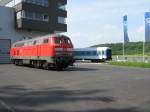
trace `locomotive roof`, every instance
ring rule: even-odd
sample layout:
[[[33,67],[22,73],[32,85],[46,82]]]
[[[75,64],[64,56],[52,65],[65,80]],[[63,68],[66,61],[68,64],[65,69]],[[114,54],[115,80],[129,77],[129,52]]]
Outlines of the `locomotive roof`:
[[[35,41],[33,40],[38,40],[46,38],[55,37],[60,37],[65,35],[56,34],[52,34],[54,35],[47,35],[40,37],[33,38],[31,39],[23,40],[13,43],[15,44],[24,42]]]

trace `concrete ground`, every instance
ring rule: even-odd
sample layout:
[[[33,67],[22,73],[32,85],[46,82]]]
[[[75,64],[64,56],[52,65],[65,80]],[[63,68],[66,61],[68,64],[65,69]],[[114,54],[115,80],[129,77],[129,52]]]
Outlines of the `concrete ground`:
[[[75,67],[67,69],[68,70],[57,72],[59,71],[51,71],[31,68],[25,67],[19,67],[12,65],[0,65],[0,112],[150,112],[150,69],[136,68],[132,68],[112,66],[103,64],[94,64],[86,63],[82,64],[77,62]]]

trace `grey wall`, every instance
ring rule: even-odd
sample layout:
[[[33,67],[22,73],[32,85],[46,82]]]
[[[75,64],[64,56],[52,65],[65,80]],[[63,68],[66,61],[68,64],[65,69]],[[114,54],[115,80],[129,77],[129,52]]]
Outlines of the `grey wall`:
[[[11,39],[12,43],[13,42],[16,40],[15,35],[16,37],[15,28],[15,22],[14,18],[15,20],[14,13],[15,13],[13,8],[9,8],[1,6],[0,7],[0,39]]]

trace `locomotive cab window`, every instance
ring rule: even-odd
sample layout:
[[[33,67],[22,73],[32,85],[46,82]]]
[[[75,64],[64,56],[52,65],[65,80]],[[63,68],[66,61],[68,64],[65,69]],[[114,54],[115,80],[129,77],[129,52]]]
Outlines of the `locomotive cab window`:
[[[55,43],[57,44],[61,44],[62,42],[61,38],[60,37],[56,37]]]

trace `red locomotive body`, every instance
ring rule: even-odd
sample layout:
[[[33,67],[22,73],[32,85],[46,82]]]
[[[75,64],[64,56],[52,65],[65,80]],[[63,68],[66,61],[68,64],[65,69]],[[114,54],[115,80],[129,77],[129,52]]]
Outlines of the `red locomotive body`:
[[[37,38],[35,39],[26,40],[14,43],[11,49],[11,53],[10,51],[12,63],[16,64],[17,65],[22,65],[26,64],[32,66],[32,67],[48,69],[48,68],[55,67],[58,69],[62,69],[65,68],[74,63],[73,54],[73,46],[71,40],[67,37],[63,35],[53,35],[53,36]]]

